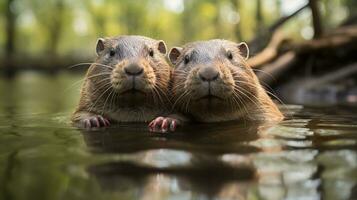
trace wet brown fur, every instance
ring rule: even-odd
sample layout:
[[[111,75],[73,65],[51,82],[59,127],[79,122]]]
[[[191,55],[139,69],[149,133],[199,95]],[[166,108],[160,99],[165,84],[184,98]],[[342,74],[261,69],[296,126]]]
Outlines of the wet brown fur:
[[[167,112],[169,105],[167,94],[171,71],[171,67],[167,63],[165,59],[165,54],[158,51],[157,46],[159,41],[149,38],[140,36],[121,36],[117,37],[106,38],[104,43],[105,49],[99,53],[94,63],[88,69],[81,91],[79,103],[75,112],[72,117],[72,122],[78,122],[91,116],[100,115],[114,122],[147,122],[159,115]],[[136,86],[141,90],[134,93],[127,91],[131,84],[123,69],[129,62],[137,63],[143,67],[143,74],[141,79],[135,82]],[[120,58],[116,59],[110,59],[108,52],[112,49],[119,49]],[[154,50],[154,56],[150,57],[148,54],[149,50]]]
[[[253,71],[242,56],[237,43],[232,42],[225,40],[215,40],[196,42],[186,44],[182,49],[178,48],[181,52],[175,63],[175,68],[172,76],[173,86],[172,90],[174,106],[178,112],[190,117],[197,121],[204,122],[213,122],[234,120],[249,121],[279,121],[283,119],[283,115],[279,110],[262,86]],[[219,72],[219,78],[210,84],[210,93],[214,94],[217,98],[209,99],[199,99],[206,94],[206,88],[197,74],[201,67],[212,66]],[[230,51],[233,56],[232,61],[226,57]],[[186,64],[184,62],[186,55],[192,60]]]

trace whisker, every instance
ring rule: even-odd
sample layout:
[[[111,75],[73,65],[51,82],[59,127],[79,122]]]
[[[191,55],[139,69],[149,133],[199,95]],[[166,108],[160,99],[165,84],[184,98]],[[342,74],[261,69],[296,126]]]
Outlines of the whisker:
[[[102,73],[101,74],[97,74],[92,76],[86,77],[75,82],[66,88],[65,87],[64,92],[66,92],[71,89],[75,86],[81,83],[87,79],[90,78],[99,76],[103,75],[107,75],[107,73]],[[110,73],[108,73],[108,74],[112,74]]]
[[[186,105],[186,112],[187,112],[191,111],[189,110],[189,106],[191,102],[192,97],[191,97],[187,95],[186,96],[188,97]]]
[[[180,100],[181,99],[184,97],[186,96],[184,95],[188,95],[186,94],[190,92],[186,90],[181,94],[180,95],[173,104],[172,108],[173,106],[173,110],[174,109],[176,105]]]
[[[102,84],[101,84],[91,93],[95,94],[101,90],[102,89],[106,87],[107,86],[111,86],[111,84],[109,83],[104,83]]]
[[[275,77],[271,74],[262,70],[253,68],[251,69],[254,71],[260,72],[267,75],[271,78],[276,82],[277,81]]]
[[[234,95],[232,99],[236,101],[235,102],[239,105],[240,102],[241,105],[239,106],[243,107],[243,112],[245,112],[249,117],[249,113],[246,107],[241,99],[238,94],[234,91],[233,90],[233,95]],[[243,117],[244,124],[246,124],[246,118]],[[236,98],[238,99],[235,99]]]
[[[153,87],[153,91],[154,91],[161,102],[163,105],[164,103],[164,101],[163,101],[159,92],[156,87]]]
[[[94,64],[95,65],[102,66],[112,69],[114,68],[111,66],[99,63],[94,63],[96,62],[91,63],[87,62],[89,63],[80,63],[69,66],[68,69],[69,69],[80,66],[86,65],[90,65]]]
[[[109,106],[109,110],[111,111],[115,110],[114,103],[113,103],[116,98],[118,93],[114,90],[113,89],[113,94],[109,102],[110,102]]]
[[[113,89],[111,92],[110,90],[110,92],[106,99],[105,100],[104,105],[103,103],[103,108],[101,113],[103,116],[104,113],[105,108],[106,109],[105,105],[106,106],[107,101],[114,91]]]
[[[93,75],[86,77],[85,78],[85,79],[89,79],[100,76],[106,75],[110,75],[112,73],[107,72],[103,72],[103,73]]]
[[[166,102],[170,102],[170,97],[169,99],[167,92],[169,91],[164,91],[163,87],[156,87],[157,90],[161,93],[164,98],[165,98]]]
[[[288,109],[287,105],[284,103],[283,102],[278,96],[273,93],[267,90],[263,90],[272,96],[277,100],[278,100],[279,103],[283,106],[284,106],[285,109]],[[256,85],[248,82],[242,81],[235,81],[237,82],[245,84],[248,84],[257,88],[258,88],[260,87]]]
[[[261,109],[262,111],[261,105],[257,104],[252,97],[254,97],[256,101],[257,100],[259,103],[259,99],[253,95],[248,91],[241,87],[237,85],[235,85],[236,90],[237,89],[236,91],[243,95],[251,102],[258,108],[256,109]],[[251,97],[248,95],[249,93],[251,96]]]
[[[95,105],[96,107],[96,105],[103,95],[112,88],[111,86],[109,87],[99,96],[95,102],[91,107],[89,110],[90,113],[94,107]]]

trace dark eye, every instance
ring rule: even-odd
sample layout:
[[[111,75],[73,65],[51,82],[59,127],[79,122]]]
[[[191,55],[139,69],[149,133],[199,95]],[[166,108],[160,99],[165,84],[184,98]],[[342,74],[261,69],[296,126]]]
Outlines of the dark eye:
[[[109,55],[110,53],[111,58],[112,57],[115,55],[115,51],[114,50],[110,50]]]
[[[149,54],[152,58],[154,56],[154,52],[151,48],[149,51]]]
[[[228,52],[227,54],[227,58],[230,60],[234,59],[233,58],[233,56],[232,52]]]
[[[190,58],[187,54],[184,58],[184,63],[187,64],[189,63],[190,59]]]

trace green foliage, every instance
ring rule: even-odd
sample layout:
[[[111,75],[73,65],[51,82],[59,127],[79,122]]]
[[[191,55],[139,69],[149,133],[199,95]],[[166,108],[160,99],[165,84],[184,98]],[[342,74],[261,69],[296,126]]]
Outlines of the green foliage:
[[[234,40],[242,40],[249,41],[260,31],[276,21],[282,14],[286,14],[284,9],[289,2],[281,0],[267,0],[261,1],[262,22],[261,27],[257,27],[257,1],[227,0],[218,1],[210,0],[140,0],[136,1],[130,0],[82,0],[78,1],[62,0],[14,0],[12,7],[17,14],[16,23],[16,52],[38,57],[45,55],[66,55],[90,57],[94,55],[94,45],[96,38],[101,37],[128,34],[144,35],[155,38],[165,40],[169,46],[178,45],[191,41],[215,38],[224,38]],[[328,28],[334,27],[342,21],[348,15],[352,15],[352,8],[357,8],[354,0],[321,0],[320,4],[324,25]],[[303,30],[310,26],[309,13],[296,18],[283,27],[286,32],[297,38],[301,38]],[[0,1],[0,24],[1,30],[6,30],[5,1]],[[0,53],[4,52],[5,40],[5,31],[0,31]]]

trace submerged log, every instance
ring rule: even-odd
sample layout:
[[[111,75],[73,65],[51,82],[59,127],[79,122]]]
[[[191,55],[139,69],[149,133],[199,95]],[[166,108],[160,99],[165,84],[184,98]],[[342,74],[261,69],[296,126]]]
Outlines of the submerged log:
[[[356,82],[355,78],[357,74],[357,62],[340,67],[340,69],[329,72],[324,75],[320,76],[304,77],[291,81],[280,88],[278,92],[285,102],[290,102],[300,104],[317,105],[315,106],[328,105],[338,104],[349,105],[356,105],[357,101],[357,89]]]

